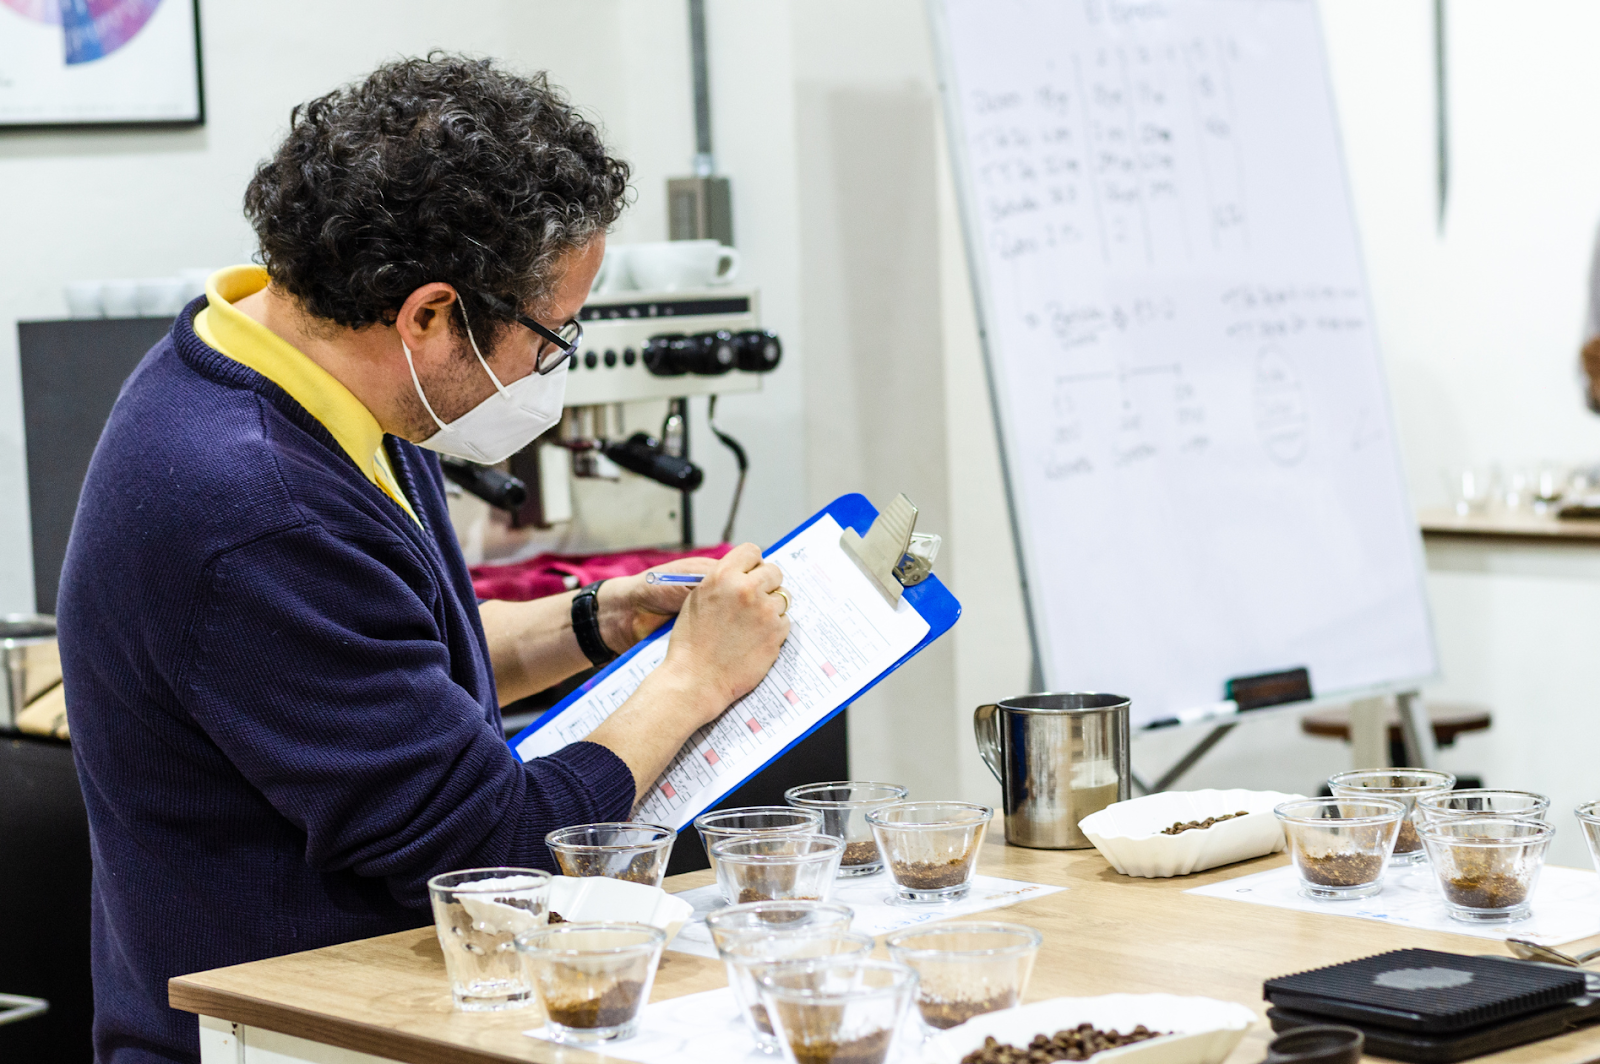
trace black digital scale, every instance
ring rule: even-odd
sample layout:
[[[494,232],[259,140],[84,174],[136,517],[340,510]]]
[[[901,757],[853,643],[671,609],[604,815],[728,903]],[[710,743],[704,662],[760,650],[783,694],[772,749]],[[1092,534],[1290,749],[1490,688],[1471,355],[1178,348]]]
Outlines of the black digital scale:
[[[1572,969],[1500,957],[1459,955],[1424,949],[1400,950],[1269,980],[1264,985],[1264,996],[1273,1006],[1267,1014],[1275,1032],[1329,1022],[1355,1025],[1366,1034],[1365,1052],[1402,1061],[1444,1064],[1547,1038],[1600,1019],[1600,978]]]

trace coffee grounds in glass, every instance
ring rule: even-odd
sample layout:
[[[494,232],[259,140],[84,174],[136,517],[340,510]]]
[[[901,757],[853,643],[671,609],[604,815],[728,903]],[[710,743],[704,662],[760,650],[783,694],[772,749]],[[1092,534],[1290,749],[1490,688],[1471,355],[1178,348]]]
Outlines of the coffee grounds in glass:
[[[968,854],[945,862],[894,862],[892,868],[894,879],[903,887],[914,890],[938,890],[961,885],[967,880],[972,855]]]
[[[627,1022],[635,1016],[639,1008],[643,985],[642,981],[620,981],[611,985],[598,997],[546,1000],[546,1011],[552,1021],[566,1027],[582,1029],[613,1027]]]
[[[888,1055],[893,1032],[885,1029],[845,1042],[822,1041],[805,1043],[790,1043],[790,1049],[798,1064],[882,1064]]]
[[[931,1028],[944,1029],[956,1026],[976,1016],[1012,1007],[1019,1003],[1019,994],[1014,991],[1003,991],[982,1000],[919,998],[918,1003],[919,1010],[924,1020]]]
[[[1368,884],[1378,879],[1383,869],[1384,859],[1382,855],[1351,852],[1334,854],[1323,857],[1302,856],[1300,860],[1301,872],[1304,879],[1316,885],[1334,887],[1358,886]]]
[[[880,860],[879,850],[875,842],[869,841],[849,842],[842,853],[841,866],[850,867],[874,863]]]

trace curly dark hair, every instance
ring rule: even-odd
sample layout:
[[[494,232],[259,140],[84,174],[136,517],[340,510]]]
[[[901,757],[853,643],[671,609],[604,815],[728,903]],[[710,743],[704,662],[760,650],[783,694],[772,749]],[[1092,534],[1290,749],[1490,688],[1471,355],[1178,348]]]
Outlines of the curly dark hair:
[[[630,167],[608,153],[599,133],[541,73],[526,78],[496,68],[490,61],[437,52],[384,65],[360,82],[345,86],[293,109],[288,134],[273,157],[257,166],[243,201],[273,283],[290,293],[314,316],[351,328],[393,322],[406,298],[422,284],[441,281],[454,285],[475,325],[484,320],[491,334],[511,320],[484,296],[521,308],[545,296],[556,279],[552,267],[565,252],[585,245],[614,222],[625,204]]]

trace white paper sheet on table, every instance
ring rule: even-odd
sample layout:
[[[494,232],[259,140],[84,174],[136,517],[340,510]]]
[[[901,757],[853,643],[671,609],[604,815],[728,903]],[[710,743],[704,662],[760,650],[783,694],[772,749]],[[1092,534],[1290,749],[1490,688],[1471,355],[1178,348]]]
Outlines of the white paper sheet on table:
[[[888,871],[871,876],[837,881],[828,901],[851,907],[855,911],[851,930],[876,936],[902,928],[984,911],[1051,894],[1068,888],[978,875],[974,876],[969,894],[958,901],[936,905],[906,905],[891,903],[893,883]],[[669,949],[714,958],[716,953],[704,921],[705,914],[727,905],[715,884],[679,893],[675,896],[694,905],[695,914],[670,944]]]
[[[1385,876],[1383,891],[1373,897],[1344,901],[1317,901],[1300,895],[1300,878],[1292,865],[1190,889],[1187,893],[1235,900],[1302,911],[1370,919],[1417,928],[1500,940],[1512,935],[1555,946],[1600,934],[1600,879],[1593,871],[1546,865],[1531,901],[1531,917],[1510,923],[1473,924],[1451,919],[1431,868],[1424,864],[1402,869],[1391,869]]]
[[[682,829],[702,810],[738,785],[912,650],[930,632],[930,624],[904,599],[893,608],[840,547],[841,526],[826,513],[767,557],[781,567],[790,597],[791,630],[775,664],[757,688],[688,740],[636,810],[633,819]],[[671,634],[648,643],[578,701],[515,746],[523,760],[545,756],[585,737],[619,707],[664,659]]]
[[[640,1014],[640,1033],[628,1040],[606,1044],[601,1050],[606,1056],[657,1064],[774,1064],[779,1058],[760,1052],[738,1012],[737,1004],[731,990],[724,988],[674,998],[649,1005]],[[887,1064],[911,1064],[921,1059],[920,1031],[914,1016],[910,1015],[893,1045]],[[543,1027],[524,1032],[531,1037],[544,1038]]]

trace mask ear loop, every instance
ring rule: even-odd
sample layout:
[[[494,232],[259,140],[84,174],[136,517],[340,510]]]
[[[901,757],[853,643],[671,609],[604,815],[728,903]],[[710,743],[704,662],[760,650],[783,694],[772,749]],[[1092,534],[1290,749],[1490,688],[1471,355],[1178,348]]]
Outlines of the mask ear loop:
[[[464,303],[458,296],[457,304],[463,318],[463,323],[471,346],[481,365],[501,396],[509,401],[515,402],[488,364],[477,344],[473,335],[465,308]]]
[[[415,370],[412,354],[405,342],[401,339],[402,349],[406,357],[416,392],[430,416],[434,420],[440,431],[448,431],[448,426],[438,417],[427,398]]]

